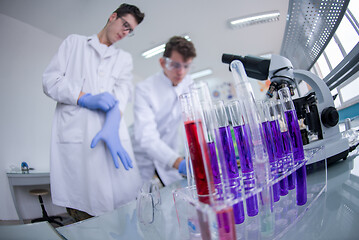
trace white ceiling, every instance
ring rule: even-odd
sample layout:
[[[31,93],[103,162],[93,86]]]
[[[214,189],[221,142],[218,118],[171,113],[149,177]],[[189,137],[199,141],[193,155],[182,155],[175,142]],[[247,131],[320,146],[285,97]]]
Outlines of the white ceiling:
[[[160,55],[147,59],[142,58],[141,53],[159,44],[164,43],[172,36],[186,34],[190,36],[197,50],[197,55],[191,73],[208,68],[212,69],[214,73],[211,78],[218,79],[224,81],[232,76],[228,73],[228,65],[221,63],[222,52],[240,55],[259,55],[271,53],[279,54],[284,34],[289,0],[225,0],[221,1],[209,0],[131,0],[125,1],[103,0],[0,0],[0,13],[10,16],[63,39],[68,35],[74,33],[86,35],[91,35],[97,33],[102,29],[111,13],[123,2],[136,5],[145,13],[145,19],[135,30],[135,36],[120,41],[117,45],[132,54],[135,66],[134,72],[138,79],[144,79],[161,69],[158,62]],[[276,10],[280,12],[280,21],[255,25],[235,30],[230,29],[227,24],[227,19],[255,14]]]

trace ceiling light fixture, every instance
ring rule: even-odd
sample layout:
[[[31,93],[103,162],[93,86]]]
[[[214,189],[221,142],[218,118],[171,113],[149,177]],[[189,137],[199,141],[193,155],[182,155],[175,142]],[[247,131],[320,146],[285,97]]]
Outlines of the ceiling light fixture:
[[[142,56],[147,59],[148,58],[152,57],[165,51],[165,44],[161,44],[161,45],[155,47],[149,50],[142,53]],[[190,37],[188,35],[184,35],[186,36],[182,36],[189,41],[191,41]]]
[[[269,12],[266,12],[258,14],[247,16],[239,18],[227,20],[230,27],[234,29],[252,25],[257,24],[275,21],[277,21],[279,20],[280,12],[278,11],[273,11]]]
[[[165,44],[162,44],[149,50],[141,54],[145,58],[149,58],[161,53],[164,52],[165,48]]]
[[[206,76],[210,75],[214,72],[210,69],[207,69],[197,72],[191,74],[191,78],[194,79],[200,78]]]

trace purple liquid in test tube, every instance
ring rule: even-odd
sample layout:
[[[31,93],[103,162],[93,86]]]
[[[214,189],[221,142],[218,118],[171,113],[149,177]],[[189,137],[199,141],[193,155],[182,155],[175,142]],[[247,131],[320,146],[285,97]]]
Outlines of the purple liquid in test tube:
[[[304,159],[304,152],[302,140],[299,126],[297,116],[295,110],[289,110],[284,112],[287,120],[288,130],[291,137],[292,144],[293,150],[293,155],[295,164],[302,162]],[[304,205],[307,201],[307,195],[306,172],[306,165],[304,165],[296,171],[297,191],[297,205]]]
[[[290,92],[288,87],[286,87],[279,90],[278,93],[284,110],[284,114],[286,119],[289,134],[290,134],[292,146],[293,150],[294,164],[302,163],[302,161],[305,161],[304,154],[303,144],[300,131],[298,120],[293,101],[292,101]],[[304,164],[303,166],[296,170],[296,197],[297,205],[304,205],[307,201],[307,194],[306,171],[306,165]]]
[[[276,161],[277,159],[278,172],[280,172],[280,173],[284,171],[283,167],[283,163],[285,159],[285,156],[283,143],[279,125],[278,120],[274,120],[269,122],[271,128],[272,134],[273,138],[272,136],[275,152],[274,150]]]
[[[248,178],[251,176],[253,177],[253,163],[251,157],[250,149],[249,144],[249,137],[247,133],[246,129],[244,125],[240,126],[237,126],[233,127],[234,132],[237,143],[240,162],[241,164],[241,168],[243,177]]]
[[[228,176],[230,184],[231,192],[234,196],[234,198],[240,197],[240,180],[238,168],[235,155],[234,147],[229,126],[219,127],[219,133],[221,140],[225,161],[227,165]],[[243,223],[245,219],[243,202],[241,201],[233,205],[233,207],[235,222],[237,224]]]
[[[284,162],[284,169],[288,169],[289,170],[293,168],[294,163],[291,141],[290,136],[288,131],[285,131],[281,132],[284,148],[286,156],[286,160]],[[296,176],[294,171],[293,173],[286,177],[288,182],[287,185],[288,185],[288,189],[291,190],[295,189],[295,178]]]
[[[278,164],[275,157],[275,151],[273,137],[272,135],[270,123],[267,121],[263,122],[262,121],[262,126],[265,138],[265,139],[269,161],[271,168],[272,176],[275,178],[278,173]],[[273,196],[274,202],[275,202],[279,201],[280,197],[280,187],[279,183],[275,183],[274,185],[273,183]]]
[[[217,185],[221,183],[220,173],[218,164],[217,159],[215,144],[214,142],[209,142],[207,144],[209,148],[210,153],[211,165],[213,176],[214,184]]]
[[[245,125],[237,126],[233,127],[234,132],[236,140],[239,156],[244,185],[246,193],[253,189],[255,184],[254,179],[253,164],[250,151],[249,142],[249,136],[247,133]],[[247,208],[247,212],[248,216],[256,216],[258,213],[258,203],[257,194],[246,199]]]
[[[218,195],[221,196],[223,193],[221,185],[221,177],[219,168],[215,144],[214,142],[208,142],[207,144],[209,149],[211,166],[213,175],[214,184]]]
[[[273,136],[273,141],[275,149],[275,158],[277,162],[278,168],[277,167],[278,173],[278,174],[282,175],[287,169],[285,166],[285,162],[286,158],[285,149],[283,144],[282,135],[280,130],[280,126],[278,120],[273,120],[268,123],[270,123],[271,129]],[[283,178],[279,183],[280,187],[280,196],[284,196],[288,194],[288,180],[287,178]]]

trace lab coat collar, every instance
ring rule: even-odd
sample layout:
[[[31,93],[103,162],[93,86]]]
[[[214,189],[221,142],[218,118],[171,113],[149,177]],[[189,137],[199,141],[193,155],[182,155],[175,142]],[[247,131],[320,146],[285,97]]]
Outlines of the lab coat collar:
[[[93,36],[88,37],[88,41],[89,45],[93,47],[98,53],[102,58],[110,57],[111,56],[117,52],[117,49],[112,45],[108,47],[104,44],[100,43],[97,34],[91,35]]]
[[[164,81],[164,82],[167,86],[171,86],[172,88],[173,85],[171,81],[165,74],[163,70],[160,72],[161,77]]]
[[[183,93],[183,90],[188,88],[189,82],[191,82],[191,79],[188,74],[184,77],[184,78],[177,86],[173,86],[172,82],[171,81],[164,73],[164,71],[161,71],[160,74],[166,85],[167,85],[172,88],[178,97]]]

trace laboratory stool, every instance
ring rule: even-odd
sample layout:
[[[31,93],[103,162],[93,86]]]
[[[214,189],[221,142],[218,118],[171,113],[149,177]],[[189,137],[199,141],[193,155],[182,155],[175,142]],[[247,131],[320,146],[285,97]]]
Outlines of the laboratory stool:
[[[53,223],[59,225],[59,226],[63,226],[64,225],[60,222],[55,220],[56,219],[60,219],[61,222],[63,220],[62,217],[58,216],[48,216],[43,201],[42,196],[48,194],[49,192],[48,190],[44,189],[32,189],[34,190],[30,190],[30,194],[35,195],[33,196],[38,196],[39,201],[42,209],[42,217],[40,218],[35,219],[31,220],[31,223],[39,222],[44,221],[48,221],[49,223]]]

